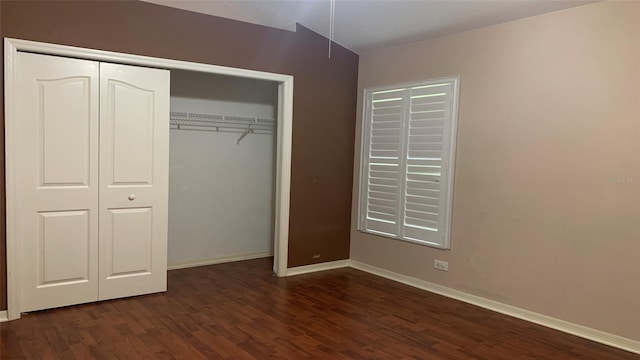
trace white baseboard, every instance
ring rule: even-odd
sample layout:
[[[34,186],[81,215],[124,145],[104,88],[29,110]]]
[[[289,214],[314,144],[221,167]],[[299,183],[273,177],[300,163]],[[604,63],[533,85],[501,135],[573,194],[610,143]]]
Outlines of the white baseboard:
[[[168,270],[173,270],[217,264],[224,263],[246,260],[268,257],[273,256],[273,252],[259,252],[257,253],[253,253],[239,254],[203,259],[199,259],[183,262],[176,263],[172,263],[167,266]]]
[[[309,265],[290,268],[287,269],[286,276],[292,276],[321,271],[349,267],[350,265],[350,260],[337,260],[339,261],[334,261],[315,264]]]
[[[5,309],[4,311],[0,311],[0,323],[3,322],[7,322],[8,320],[8,313]]]
[[[534,323],[590,340],[631,352],[640,354],[640,341],[634,340],[566,321],[487,299],[437,284],[393,272],[356,261],[350,260],[350,266],[356,269],[360,270],[434,293],[468,303],[500,313]]]

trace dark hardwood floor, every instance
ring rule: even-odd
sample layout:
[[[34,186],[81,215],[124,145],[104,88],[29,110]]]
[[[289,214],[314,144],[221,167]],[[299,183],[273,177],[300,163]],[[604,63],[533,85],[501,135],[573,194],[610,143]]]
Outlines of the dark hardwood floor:
[[[281,279],[271,276],[271,258],[169,271],[169,291],[165,293],[89,304],[31,313],[18,320],[0,325],[1,359],[345,359],[591,359],[595,360],[640,359],[638,355],[619,350],[397,283],[352,269],[342,269]]]

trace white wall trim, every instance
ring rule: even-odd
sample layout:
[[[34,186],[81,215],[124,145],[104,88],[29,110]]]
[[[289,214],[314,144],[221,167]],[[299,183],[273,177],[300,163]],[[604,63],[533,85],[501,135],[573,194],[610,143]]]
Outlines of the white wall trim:
[[[288,265],[288,248],[290,204],[291,165],[292,143],[293,95],[293,76],[290,80],[281,82],[278,87],[278,109],[277,114],[278,118],[277,135],[276,139],[277,143],[276,156],[276,194],[274,236],[276,240],[274,244],[274,262],[273,271],[280,277],[286,276]]]
[[[7,312],[9,320],[18,319],[20,315],[19,289],[18,244],[16,237],[16,220],[14,214],[18,204],[15,194],[15,173],[14,168],[15,148],[12,124],[16,121],[13,109],[15,105],[12,96],[15,87],[14,74],[16,53],[22,51],[45,54],[167,69],[179,69],[278,82],[280,99],[278,133],[277,143],[276,198],[277,205],[275,214],[274,247],[278,252],[274,266],[279,277],[286,276],[289,220],[293,107],[293,76],[288,75],[205,64],[98,50],[15,39],[4,38],[5,78],[5,152],[7,253]]]
[[[13,124],[10,120],[14,118],[14,96],[15,56],[17,53],[17,49],[12,42],[5,38],[4,45],[4,66],[5,128],[5,173],[6,209],[5,213],[6,231],[7,303],[7,316],[9,320],[20,318],[19,285],[17,270],[18,266],[18,245],[16,237],[17,227],[17,223],[15,214],[18,203],[15,196],[16,192],[15,160],[14,150],[17,146],[15,143],[16,136]]]
[[[566,321],[509,305],[470,294],[444,286],[412,277],[404,275],[380,268],[357,261],[351,260],[349,265],[353,268],[424,290],[461,301],[490,310],[577,336],[600,343],[635,353],[640,354],[640,341],[627,338]]]
[[[8,316],[7,311],[0,311],[0,323],[9,321],[8,320]]]
[[[292,276],[322,271],[335,269],[349,267],[350,265],[350,260],[337,260],[339,261],[334,261],[315,264],[303,266],[295,267],[287,269],[286,276]]]
[[[168,270],[173,270],[204,266],[225,263],[247,260],[269,257],[273,256],[273,252],[267,252],[250,253],[242,254],[238,254],[205,259],[200,259],[184,262],[172,263],[168,264]]]

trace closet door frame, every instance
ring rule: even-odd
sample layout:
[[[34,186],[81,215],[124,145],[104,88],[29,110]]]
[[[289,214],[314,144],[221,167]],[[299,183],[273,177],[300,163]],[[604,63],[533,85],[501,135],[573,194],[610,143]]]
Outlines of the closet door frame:
[[[16,196],[16,179],[14,170],[19,159],[14,137],[16,120],[15,111],[16,103],[14,97],[16,56],[19,51],[67,57],[157,68],[193,71],[248,78],[259,80],[274,81],[278,83],[278,110],[276,176],[276,195],[274,238],[274,271],[280,278],[287,275],[291,164],[293,101],[293,76],[288,75],[213,65],[143,56],[16,39],[4,38],[5,80],[5,169],[6,203],[7,293],[7,320],[19,319],[20,315],[18,247],[16,210],[20,205]]]

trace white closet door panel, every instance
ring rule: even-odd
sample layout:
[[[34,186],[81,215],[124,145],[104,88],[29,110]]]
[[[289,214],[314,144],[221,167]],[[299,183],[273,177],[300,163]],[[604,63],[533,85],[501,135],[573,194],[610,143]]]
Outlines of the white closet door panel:
[[[77,211],[39,212],[38,237],[38,250],[41,266],[39,277],[39,283],[43,286],[59,285],[64,283],[77,282],[86,282],[89,278],[89,264],[92,260],[89,256],[90,241],[89,230],[89,212],[81,210]]]
[[[41,169],[40,186],[66,186],[70,185],[83,186],[89,186],[90,152],[89,131],[92,125],[87,121],[89,92],[89,77],[73,77],[40,82],[39,90],[44,111],[41,115],[40,136],[42,151],[40,159]]]
[[[100,67],[100,106],[100,277],[99,300],[164,291],[166,287],[168,191],[169,111],[169,71],[104,63]]]
[[[98,246],[98,92],[99,66],[97,62],[26,53],[19,53],[16,65],[16,113],[18,120],[16,124],[16,194],[20,202],[17,212],[18,253],[20,270],[20,311],[30,311],[98,300],[98,270],[97,262]]]
[[[138,88],[116,80],[110,80],[107,87],[110,97],[110,101],[107,106],[110,106],[112,127],[111,132],[112,151],[110,155],[109,168],[102,169],[112,175],[108,185],[153,185],[153,161],[154,95],[153,91],[146,89]]]
[[[107,279],[114,279],[120,277],[127,277],[131,275],[140,274],[146,275],[151,273],[151,258],[150,256],[152,244],[152,208],[132,208],[130,209],[122,209],[110,210],[111,218],[111,222],[105,227],[110,236],[103,240],[110,249],[101,257],[110,267]]]

